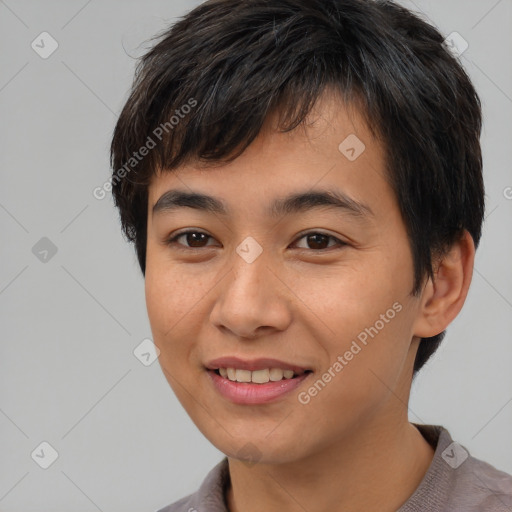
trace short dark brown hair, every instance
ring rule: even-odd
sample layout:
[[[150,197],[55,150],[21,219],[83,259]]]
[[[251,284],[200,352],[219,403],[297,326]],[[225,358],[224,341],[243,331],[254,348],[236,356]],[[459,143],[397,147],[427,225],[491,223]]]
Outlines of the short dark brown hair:
[[[116,125],[111,146],[112,188],[115,205],[119,208],[122,226],[128,240],[134,242],[140,267],[145,275],[148,185],[157,168],[169,171],[190,160],[229,162],[241,154],[256,137],[270,114],[279,113],[279,128],[288,132],[303,123],[315,102],[329,86],[340,92],[348,104],[356,101],[371,130],[384,141],[388,174],[408,233],[413,256],[415,285],[411,293],[418,294],[426,277],[434,278],[433,259],[447,249],[467,230],[478,247],[484,212],[484,190],[480,141],[482,105],[465,70],[447,48],[439,31],[405,8],[386,0],[210,0],[197,7],[158,37],[159,41],[139,61],[130,95]],[[444,337],[445,332],[421,340],[414,366],[415,374],[433,354]]]

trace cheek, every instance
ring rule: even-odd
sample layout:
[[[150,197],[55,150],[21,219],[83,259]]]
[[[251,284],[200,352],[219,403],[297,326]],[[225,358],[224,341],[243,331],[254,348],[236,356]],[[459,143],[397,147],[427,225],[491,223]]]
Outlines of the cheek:
[[[208,316],[208,295],[216,281],[210,280],[206,274],[202,277],[195,271],[185,270],[184,267],[168,261],[164,254],[149,254],[146,263],[145,292],[147,312],[153,336],[153,341],[160,351],[160,362],[165,368],[181,374],[197,359],[197,354],[192,353],[198,348],[197,341],[201,338],[200,332]]]
[[[155,335],[161,335],[167,333],[171,334],[174,329],[173,326],[184,319],[188,313],[194,313],[194,304],[198,302],[201,295],[201,280],[196,276],[183,272],[183,268],[167,259],[163,250],[149,246],[146,260],[145,291],[146,305],[150,322]]]
[[[385,319],[394,319],[396,311],[391,308],[396,301],[401,304],[407,299],[412,283],[407,269],[401,272],[393,268],[376,254],[374,258],[361,258],[359,262],[350,262],[350,264],[337,266],[327,273],[323,268],[315,273],[309,272],[294,276],[292,282],[295,295],[308,307],[301,307],[306,313],[310,310],[316,319],[331,340],[346,340],[355,336],[366,328],[370,327],[391,309]],[[385,322],[387,331],[389,323]]]
[[[196,296],[198,290],[188,285],[188,277],[171,269],[166,265],[157,265],[155,259],[148,258],[146,264],[145,290],[147,311],[154,342],[160,352],[158,360],[165,377],[179,400],[188,411],[191,406],[190,402],[190,391],[194,389],[196,376],[190,364],[194,357],[195,340],[199,338],[198,331],[201,324],[198,320],[198,316],[201,304]]]
[[[387,393],[385,386],[378,380],[378,376],[392,387],[406,360],[411,339],[414,310],[409,292],[412,285],[412,268],[399,269],[399,264],[375,255],[374,261],[370,258],[356,267],[335,269],[333,276],[327,276],[325,283],[310,275],[301,279],[298,283],[308,305],[318,319],[321,333],[318,339],[327,358],[323,360],[322,373],[329,370],[336,375],[320,394],[329,402],[332,395],[332,406],[339,400],[354,410],[363,404]],[[344,359],[340,364],[338,357]],[[339,366],[333,368],[337,361]]]
[[[395,309],[385,317],[388,323],[380,319],[380,313],[386,315],[387,307],[376,316],[371,314],[358,317],[352,317],[338,314],[338,335],[325,342],[329,357],[324,366],[316,375],[316,380],[311,382],[309,387],[300,390],[302,395],[297,396],[298,412],[305,422],[310,418],[315,418],[315,430],[323,433],[323,439],[314,442],[327,443],[342,432],[348,432],[369,421],[388,405],[392,408],[403,407],[397,388],[408,352],[410,315],[404,306],[397,314]],[[300,442],[307,444],[312,433],[306,429],[299,433]]]
[[[168,273],[162,273],[155,268],[148,262],[146,267],[145,288],[146,303],[149,320],[155,337],[160,337],[171,329],[176,317],[182,313],[175,308],[180,304],[183,304],[183,300],[178,302],[176,292],[180,294],[184,291],[182,287],[176,280],[170,280]],[[171,293],[172,289],[176,293]]]

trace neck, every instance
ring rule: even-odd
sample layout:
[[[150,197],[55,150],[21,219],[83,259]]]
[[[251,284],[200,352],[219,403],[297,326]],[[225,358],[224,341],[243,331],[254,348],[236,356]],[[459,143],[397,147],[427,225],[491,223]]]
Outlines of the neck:
[[[361,511],[395,512],[413,493],[426,473],[435,452],[414,426],[409,423],[406,414],[398,421],[388,422],[387,428],[382,425],[383,418],[367,423],[363,429],[359,426],[342,440],[304,459],[281,465],[269,464],[259,464],[249,466],[235,459],[228,458],[231,483],[226,496],[230,512],[257,512],[264,510],[271,512],[301,512],[312,509],[316,512]]]

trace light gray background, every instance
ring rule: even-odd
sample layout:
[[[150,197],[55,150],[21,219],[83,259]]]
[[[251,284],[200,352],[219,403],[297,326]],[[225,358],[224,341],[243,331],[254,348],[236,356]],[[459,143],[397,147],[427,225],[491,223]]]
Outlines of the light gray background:
[[[0,308],[2,327],[0,389],[0,510],[5,512],[58,511],[153,511],[195,490],[222,454],[205,440],[182,409],[163,376],[157,361],[147,368],[132,354],[135,347],[151,334],[145,308],[143,282],[132,247],[123,240],[111,197],[98,201],[91,193],[109,177],[108,148],[113,127],[131,85],[135,57],[141,53],[140,43],[201,2],[197,1],[0,0],[0,86],[1,152],[0,224],[2,230],[0,282]],[[511,199],[511,132],[512,96],[511,45],[512,1],[417,0],[404,5],[423,12],[446,35],[457,30],[470,44],[461,58],[482,97],[485,120],[483,139],[487,201],[487,216],[470,293],[462,313],[453,323],[439,353],[414,384],[410,407],[411,421],[446,425],[457,440],[477,456],[512,474],[512,338]],[[47,470],[39,468],[30,454],[44,440],[55,448],[60,456]],[[43,31],[48,31],[60,46],[46,61],[31,48],[31,42]],[[42,237],[50,238],[59,251],[44,264],[31,251]]]

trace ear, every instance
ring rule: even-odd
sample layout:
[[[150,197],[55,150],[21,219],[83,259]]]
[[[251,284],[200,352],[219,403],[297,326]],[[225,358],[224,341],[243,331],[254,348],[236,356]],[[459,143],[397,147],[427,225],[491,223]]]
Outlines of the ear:
[[[464,230],[463,234],[459,240],[452,245],[448,253],[443,256],[437,261],[433,280],[429,278],[421,294],[419,310],[414,325],[414,335],[422,338],[435,336],[445,330],[461,310],[467,296],[472,277],[475,253],[474,241],[468,231]]]

